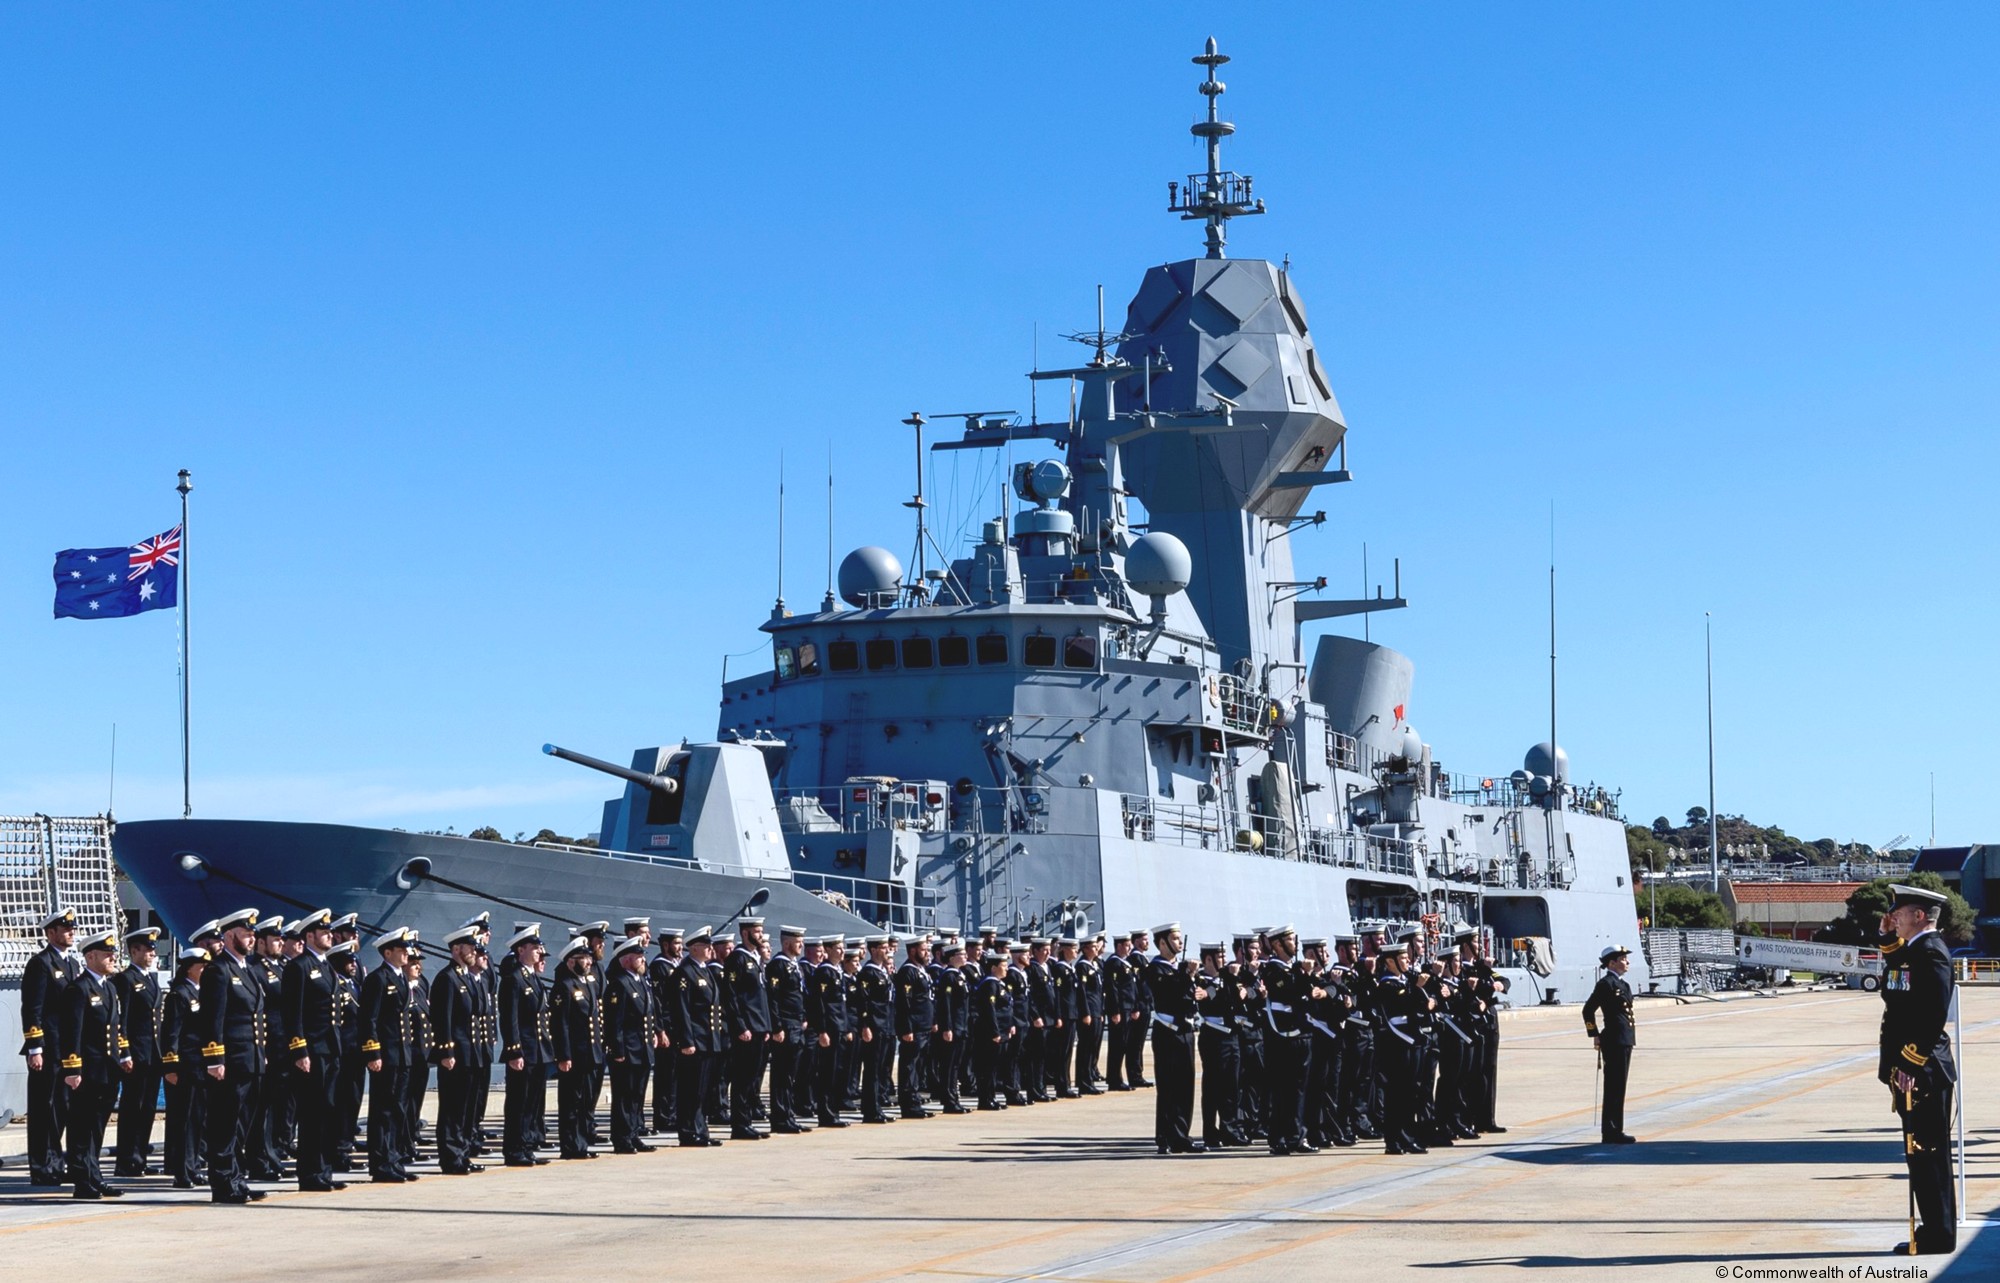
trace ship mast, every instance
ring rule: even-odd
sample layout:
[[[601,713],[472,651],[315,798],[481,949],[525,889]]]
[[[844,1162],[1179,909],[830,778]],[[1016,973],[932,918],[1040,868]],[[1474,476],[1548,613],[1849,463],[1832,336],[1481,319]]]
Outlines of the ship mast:
[[[1189,132],[1205,141],[1207,162],[1206,174],[1188,175],[1184,190],[1178,182],[1169,182],[1169,211],[1181,213],[1183,221],[1203,220],[1206,224],[1206,258],[1223,259],[1227,219],[1266,212],[1263,201],[1252,196],[1253,177],[1222,169],[1220,158],[1220,140],[1234,133],[1234,124],[1219,118],[1219,98],[1227,88],[1216,76],[1215,69],[1231,60],[1218,52],[1216,39],[1208,38],[1204,52],[1190,61],[1207,69],[1207,78],[1197,87],[1207,100],[1207,118],[1192,125]]]

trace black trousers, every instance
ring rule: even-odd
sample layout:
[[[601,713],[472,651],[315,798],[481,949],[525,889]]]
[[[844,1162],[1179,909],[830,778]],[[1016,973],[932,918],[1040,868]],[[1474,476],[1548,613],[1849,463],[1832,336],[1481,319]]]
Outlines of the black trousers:
[[[1945,1083],[1941,1089],[1924,1093],[1905,1113],[1899,1096],[1896,1103],[1906,1134],[1906,1164],[1917,1213],[1916,1248],[1929,1254],[1956,1250],[1956,1193],[1953,1181],[1953,1159],[1951,1129],[1953,1084]]]
[[[1156,1145],[1170,1150],[1187,1148],[1191,1143],[1190,1135],[1195,1087],[1194,1034],[1179,1032],[1155,1022],[1152,1036],[1157,1095],[1155,1133]]]
[[[45,1048],[43,1059],[44,1069],[28,1071],[27,1114],[27,1147],[29,1166],[33,1177],[49,1180],[60,1180],[67,1171],[62,1132],[68,1109],[68,1089],[62,1085],[57,1067],[60,1057]]]
[[[68,1177],[80,1190],[104,1185],[100,1162],[104,1130],[104,1120],[117,1091],[116,1083],[95,1084],[87,1078],[76,1087],[68,1089],[70,1114],[67,1127],[65,1156]]]
[[[297,1133],[294,1155],[297,1179],[302,1188],[330,1183],[341,1149],[339,1088],[341,1065],[340,1057],[310,1056],[310,1071],[302,1072],[293,1067],[290,1094],[295,1106]]]
[[[613,1062],[608,1068],[611,1090],[610,1131],[614,1149],[623,1152],[634,1150],[640,1141],[646,1120],[646,1088],[653,1069],[650,1061]]]
[[[1023,1099],[1019,1062],[1023,1042],[1022,1031],[1017,1027],[1011,1027],[1000,1045],[998,1068],[1001,1089],[1005,1092],[1011,1103]]]
[[[1378,1131],[1379,1110],[1374,1106],[1375,1090],[1374,1060],[1375,1042],[1373,1028],[1364,1021],[1351,1020],[1341,1029],[1342,1067],[1340,1090],[1341,1115],[1346,1126],[1358,1134]]]
[[[559,1149],[564,1158],[577,1158],[589,1152],[590,1136],[597,1100],[598,1067],[585,1062],[572,1061],[569,1071],[559,1072],[557,1080]],[[683,1101],[683,1115],[687,1107]]]
[[[1266,1061],[1265,1041],[1260,1028],[1239,1029],[1239,1130],[1248,1137],[1268,1134],[1265,1095]]]
[[[1123,1090],[1127,1085],[1125,1070],[1127,1057],[1128,1018],[1121,1017],[1118,1023],[1106,1025],[1106,1040],[1108,1047],[1106,1058],[1106,1083],[1110,1089]]]
[[[865,1042],[857,1041],[857,1053],[862,1063],[862,1078],[860,1092],[860,1106],[864,1119],[875,1120],[883,1116],[891,1058],[894,1054],[895,1040],[883,1034]]]
[[[710,1081],[715,1069],[717,1054],[699,1050],[691,1052],[676,1049],[675,1056],[676,1063],[679,1129],[678,1136],[681,1146],[705,1145],[710,1138],[706,1108]]]
[[[802,1031],[795,1028],[784,1031],[784,1040],[765,1043],[769,1072],[770,1117],[773,1124],[797,1125],[796,1101],[798,1092],[797,1075],[801,1060]]]
[[[1023,1030],[1023,1039],[1019,1062],[1019,1070],[1023,1090],[1030,1099],[1045,1099],[1048,1082],[1048,1051],[1049,1035],[1054,1031],[1048,1025],[1038,1029],[1031,1024]]]
[[[662,1134],[678,1130],[677,1112],[677,1048],[660,1058],[654,1069],[652,1088],[652,1122],[654,1131]]]
[[[176,1181],[192,1185],[206,1180],[203,1168],[203,1142],[205,1115],[204,1096],[196,1081],[198,1072],[179,1067],[175,1072],[176,1081],[165,1086],[166,1102],[164,1147],[166,1173]]]
[[[1306,1036],[1310,1042],[1310,1058],[1306,1083],[1304,1124],[1308,1140],[1317,1145],[1324,1145],[1346,1135],[1346,1128],[1340,1117],[1338,1084],[1342,1069],[1342,1049],[1337,1033],[1330,1036],[1315,1029]]]
[[[1604,1095],[1601,1119],[1602,1134],[1607,1137],[1624,1132],[1625,1100],[1632,1050],[1629,1046],[1606,1045],[1601,1048],[1604,1080]]]
[[[116,1170],[121,1174],[135,1174],[144,1167],[151,1148],[151,1138],[161,1089],[161,1072],[157,1066],[141,1066],[135,1063],[133,1070],[125,1077],[118,1091],[118,1122],[116,1132]]]
[[[260,1078],[255,1095],[256,1101],[248,1135],[245,1161],[251,1176],[256,1179],[275,1180],[282,1178],[279,1114],[288,1085],[286,1071],[281,1061],[268,1061],[266,1071]]]
[[[971,1058],[978,1104],[982,1108],[992,1108],[998,1105],[1001,1086],[1001,1069],[1005,1040],[976,1039],[972,1051]]]
[[[1488,1131],[1497,1124],[1497,1075],[1499,1060],[1500,1031],[1497,1014],[1489,1013],[1482,1040],[1481,1079],[1474,1097],[1475,1126]]]
[[[1204,1027],[1198,1038],[1202,1075],[1201,1082],[1202,1134],[1205,1145],[1217,1146],[1236,1133],[1238,1080],[1240,1064],[1240,1050],[1234,1032]]]
[[[793,1062],[790,1068],[792,1086],[790,1116],[793,1121],[815,1116],[817,1112],[818,1082],[818,1061],[823,1053],[818,1045],[816,1035],[801,1033],[796,1036],[788,1033],[787,1041],[793,1044]]]
[[[408,1147],[406,1133],[408,1122],[407,1081],[408,1068],[384,1063],[381,1069],[370,1072],[368,1094],[368,1154],[370,1175],[392,1176],[405,1174],[405,1157]]]
[[[509,1067],[506,1071],[503,1105],[503,1156],[506,1161],[518,1164],[532,1162],[538,1145],[546,1109],[548,1066],[544,1064],[527,1064],[519,1070]]]
[[[923,1112],[922,1085],[930,1058],[929,1053],[931,1034],[925,1030],[912,1033],[910,1042],[898,1042],[897,1088],[900,1107],[907,1114]]]
[[[487,1149],[485,1141],[484,1122],[490,1106],[491,1080],[490,1067],[480,1069],[475,1075],[472,1083],[471,1128],[470,1136],[472,1153],[476,1155],[485,1153]]]
[[[1392,1029],[1377,1048],[1376,1069],[1382,1104],[1381,1131],[1386,1146],[1391,1149],[1416,1146],[1417,1109],[1415,1077],[1419,1061],[1415,1048]]]
[[[486,1071],[477,1070],[460,1060],[449,1070],[440,1065],[437,1072],[437,1111],[435,1132],[440,1168],[444,1173],[463,1172],[470,1163],[476,1125],[473,1115],[474,1096],[473,1089],[475,1075]]]
[[[1150,1013],[1142,1012],[1126,1017],[1124,1024],[1126,1032],[1124,1051],[1124,1066],[1127,1084],[1136,1087],[1144,1082],[1143,1066],[1148,1026],[1152,1023]]]
[[[400,1135],[403,1143],[405,1161],[415,1161],[422,1125],[421,1112],[429,1087],[431,1070],[428,1063],[420,1062],[407,1066],[403,1086],[404,1125]]]
[[[753,1033],[750,1041],[732,1041],[729,1056],[730,1117],[732,1129],[740,1130],[753,1128],[756,1110],[761,1101],[763,1079],[770,1048],[767,1034]]]
[[[351,1156],[358,1136],[362,1105],[366,1092],[367,1080],[366,1057],[356,1051],[340,1056],[336,1078],[337,1117],[334,1123],[339,1154],[345,1159]]]
[[[602,1143],[603,1138],[597,1125],[596,1118],[597,1102],[602,1098],[604,1085],[607,1074],[607,1067],[601,1063],[590,1067],[589,1107],[586,1112],[584,1120],[590,1143]]]
[[[821,1121],[838,1118],[848,1090],[847,1084],[852,1057],[852,1042],[847,1040],[851,1035],[830,1035],[829,1045],[818,1049],[815,1057],[817,1114]]]
[[[203,1073],[206,1112],[205,1133],[210,1188],[214,1194],[231,1194],[247,1191],[247,1165],[254,1155],[249,1154],[261,1075],[229,1068],[220,1082]]]
[[[1288,1038],[1275,1032],[1264,1040],[1265,1098],[1265,1133],[1272,1147],[1296,1146],[1304,1140],[1304,1108],[1311,1049],[1309,1030]]]
[[[1047,1079],[1058,1094],[1067,1095],[1074,1087],[1071,1076],[1071,1064],[1074,1056],[1075,1040],[1075,1026],[1066,1020],[1061,1026],[1045,1029],[1047,1049]]]
[[[1099,1069],[1104,1027],[1101,1017],[1091,1017],[1089,1024],[1080,1024],[1075,1030],[1075,1085],[1082,1089],[1102,1083],[1102,1075]]]
[[[936,1086],[939,1103],[948,1110],[963,1109],[960,1093],[960,1086],[967,1035],[954,1029],[949,1040],[944,1037],[944,1030],[933,1036],[930,1045],[930,1060],[933,1066],[932,1079]]]

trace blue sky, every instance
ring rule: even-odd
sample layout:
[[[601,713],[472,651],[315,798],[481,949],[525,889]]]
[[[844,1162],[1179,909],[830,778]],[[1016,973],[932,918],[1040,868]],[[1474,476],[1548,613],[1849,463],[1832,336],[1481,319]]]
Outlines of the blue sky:
[[[711,732],[723,654],[754,648],[774,590],[773,491],[781,452],[792,480],[788,595],[813,602],[824,586],[824,459],[837,461],[836,545],[907,544],[908,411],[1023,405],[1033,338],[1088,326],[1100,281],[1117,311],[1147,265],[1198,253],[1198,234],[1162,212],[1165,182],[1194,168],[1195,51],[1213,33],[1228,54],[1229,164],[1254,174],[1272,212],[1236,225],[1234,254],[1291,259],[1350,427],[1355,484],[1325,493],[1328,525],[1296,536],[1301,567],[1358,590],[1364,540],[1379,580],[1398,557],[1412,608],[1373,627],[1418,665],[1410,716],[1452,769],[1504,773],[1547,728],[1546,589],[1552,499],[1560,573],[1563,737],[1580,774],[1617,784],[1640,821],[1705,801],[1702,612],[1714,612],[1720,806],[1813,838],[1926,837],[1932,771],[1940,841],[2000,838],[1994,515],[2000,18],[1985,6],[1153,6],[1119,9],[757,6],[751,17],[660,6],[206,6],[197,10],[9,6],[0,26],[0,428],[11,491],[0,511],[0,811],[102,810],[115,722],[121,818],[179,813],[173,620],[164,613],[113,623],[51,620],[50,556],[61,547],[130,542],[174,523],[174,470],[192,468],[196,812],[431,827],[594,830],[605,786],[537,752],[546,739],[605,755]],[[974,528],[993,489],[967,459],[937,467],[946,529]]]

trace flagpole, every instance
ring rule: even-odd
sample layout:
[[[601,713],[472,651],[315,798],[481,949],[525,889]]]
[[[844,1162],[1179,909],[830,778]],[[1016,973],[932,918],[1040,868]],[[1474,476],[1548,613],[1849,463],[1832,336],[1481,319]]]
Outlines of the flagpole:
[[[192,817],[191,790],[189,717],[190,689],[189,620],[190,609],[188,555],[188,497],[192,488],[190,470],[183,469],[178,472],[177,490],[181,500],[180,559],[178,597],[181,632],[181,740],[183,763],[183,819]]]

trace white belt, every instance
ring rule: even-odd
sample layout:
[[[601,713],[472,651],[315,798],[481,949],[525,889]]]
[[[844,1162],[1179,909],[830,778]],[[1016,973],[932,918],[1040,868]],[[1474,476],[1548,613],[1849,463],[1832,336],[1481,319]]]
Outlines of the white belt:
[[[1203,1024],[1208,1027],[1226,1033],[1229,1029],[1229,1024],[1221,1018],[1213,1017],[1203,1017]]]
[[[1273,1001],[1267,1003],[1268,1010],[1290,1013],[1293,1008],[1288,1004]]]
[[[1308,1023],[1314,1028],[1330,1038],[1337,1037],[1336,1031],[1316,1017],[1307,1016]]]
[[[1156,1012],[1152,1014],[1154,1021],[1173,1030],[1178,1031],[1178,1022],[1174,1016]]]

